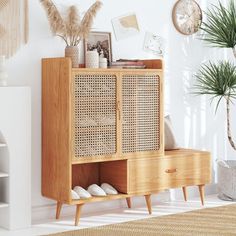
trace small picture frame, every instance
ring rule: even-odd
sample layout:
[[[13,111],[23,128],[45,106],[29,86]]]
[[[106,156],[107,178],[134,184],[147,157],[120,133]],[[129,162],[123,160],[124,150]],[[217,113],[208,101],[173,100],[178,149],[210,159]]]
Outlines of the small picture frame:
[[[108,67],[112,61],[112,51],[111,36],[111,32],[98,32],[93,31],[92,33],[91,31],[87,39],[84,40],[84,55],[86,60],[86,53],[87,51],[91,51],[95,49],[96,48],[98,52],[100,56],[102,52],[104,53],[104,57],[107,58],[108,63]]]

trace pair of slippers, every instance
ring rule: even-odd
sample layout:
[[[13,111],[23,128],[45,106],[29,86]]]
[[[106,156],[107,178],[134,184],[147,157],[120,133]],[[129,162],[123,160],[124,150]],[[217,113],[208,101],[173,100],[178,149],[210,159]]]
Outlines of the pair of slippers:
[[[79,186],[74,187],[74,188],[75,189],[71,190],[72,198],[73,200],[84,199],[91,198],[89,197],[96,196],[101,196],[114,195],[118,194],[117,190],[114,187],[107,183],[103,183],[101,186],[101,187],[96,184],[93,184],[88,187],[87,191],[83,188]]]

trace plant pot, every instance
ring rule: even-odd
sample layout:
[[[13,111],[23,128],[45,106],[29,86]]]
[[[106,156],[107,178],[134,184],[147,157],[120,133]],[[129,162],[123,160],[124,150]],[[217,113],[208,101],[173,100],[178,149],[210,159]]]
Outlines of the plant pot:
[[[77,46],[67,46],[65,49],[65,57],[67,57],[71,58],[72,64],[72,68],[78,68],[79,66],[79,50]]]

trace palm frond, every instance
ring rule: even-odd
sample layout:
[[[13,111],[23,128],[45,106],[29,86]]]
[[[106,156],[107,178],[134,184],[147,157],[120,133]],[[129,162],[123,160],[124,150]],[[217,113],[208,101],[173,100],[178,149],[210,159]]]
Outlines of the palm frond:
[[[193,88],[193,92],[192,93],[196,95],[210,95],[212,99],[212,100],[217,99],[218,99],[217,105],[216,108],[217,109],[222,99],[222,98],[235,99],[236,95],[236,66],[229,62],[227,62],[221,61],[223,62],[215,63],[209,62],[209,63],[202,65],[202,66],[199,71],[195,76],[196,80],[196,82]]]
[[[209,44],[214,47],[230,48],[234,48],[236,44],[236,4],[234,0],[230,0],[230,3],[229,3],[227,8],[223,6],[221,2],[219,0],[218,5],[219,6],[213,5],[212,4],[212,8],[207,11],[209,12],[206,12],[207,20],[207,21],[202,23],[201,29],[205,32],[204,36],[201,39],[205,41]]]

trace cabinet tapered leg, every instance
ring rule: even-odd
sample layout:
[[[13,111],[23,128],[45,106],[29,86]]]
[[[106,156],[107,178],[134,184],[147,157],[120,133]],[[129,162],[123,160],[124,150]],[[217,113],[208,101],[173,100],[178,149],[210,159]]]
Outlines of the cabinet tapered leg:
[[[198,188],[199,186],[199,191],[202,205],[204,205],[204,194],[205,196],[204,190],[204,186],[206,185],[199,185]]]
[[[62,203],[58,202],[57,203],[56,215],[56,219],[59,219],[60,217],[61,210],[62,206]]]
[[[145,195],[146,202],[149,214],[152,214],[152,210],[151,199],[151,195]]]
[[[132,207],[131,198],[129,197],[127,198],[126,199],[126,200],[128,208],[131,208]]]
[[[187,188],[186,187],[182,187],[183,194],[184,196],[184,200],[187,201]]]
[[[75,226],[78,226],[80,218],[82,208],[83,204],[78,204],[80,205],[77,205],[76,209],[75,222]]]

